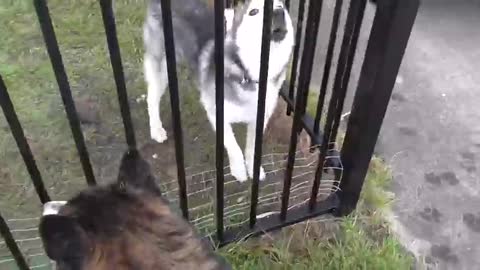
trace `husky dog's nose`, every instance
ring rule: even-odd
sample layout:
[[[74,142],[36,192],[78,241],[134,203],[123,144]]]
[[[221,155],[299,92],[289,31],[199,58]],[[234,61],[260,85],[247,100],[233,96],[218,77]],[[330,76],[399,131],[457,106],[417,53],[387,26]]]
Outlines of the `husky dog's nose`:
[[[277,8],[273,10],[272,19],[272,39],[275,41],[282,41],[285,36],[287,32],[285,16],[285,10],[282,8]]]

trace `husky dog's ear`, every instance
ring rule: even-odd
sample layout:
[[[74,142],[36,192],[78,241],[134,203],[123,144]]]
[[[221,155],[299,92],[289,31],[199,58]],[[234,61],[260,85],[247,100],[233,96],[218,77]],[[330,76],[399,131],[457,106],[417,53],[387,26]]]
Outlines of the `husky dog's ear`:
[[[128,150],[124,155],[122,159],[119,171],[118,179],[118,183],[121,185],[131,186],[142,189],[147,189],[156,192],[160,193],[160,190],[156,184],[155,179],[151,172],[150,166],[147,161],[145,161],[137,150]]]
[[[46,253],[50,259],[60,262],[64,262],[70,264],[81,264],[88,254],[91,246],[88,238],[85,232],[77,222],[72,217],[57,215],[48,215],[43,217],[42,218],[39,227],[39,231]]]

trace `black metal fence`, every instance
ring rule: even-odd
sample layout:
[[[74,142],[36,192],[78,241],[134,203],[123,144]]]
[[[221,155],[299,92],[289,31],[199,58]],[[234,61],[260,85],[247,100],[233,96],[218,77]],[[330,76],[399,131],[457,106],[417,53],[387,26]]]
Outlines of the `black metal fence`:
[[[344,0],[336,0],[323,70],[323,77],[319,93],[315,116],[305,112],[309,92],[323,0],[312,0],[286,1],[286,5],[298,4],[298,17],[290,81],[282,88],[281,95],[288,105],[288,115],[293,114],[293,124],[281,199],[280,213],[257,219],[260,169],[267,80],[273,0],[265,0],[263,35],[253,181],[251,186],[250,221],[245,226],[224,230],[224,169],[223,124],[224,80],[223,76],[224,16],[225,5],[230,6],[238,1],[215,0],[215,35],[216,93],[216,234],[214,238],[220,246],[240,238],[255,236],[324,214],[346,215],[354,209],[357,203],[368,167],[415,18],[420,0],[378,0],[366,51],[340,156],[343,164],[343,175],[338,188],[325,199],[318,200],[318,192],[328,154],[337,150],[331,146],[331,142],[336,140],[365,10],[367,0],[352,0],[349,4],[329,102],[323,129],[320,124],[325,106],[342,8]],[[41,29],[57,82],[86,180],[89,185],[95,185],[96,181],[73,99],[46,0],[33,0]],[[170,0],[161,0],[170,95],[177,167],[180,208],[185,218],[189,218],[183,144],[182,125],[179,108],[179,99]],[[137,148],[134,130],[131,118],[112,4],[112,0],[99,0],[125,132],[126,143],[131,150]],[[302,129],[306,130],[319,151],[316,171],[308,202],[299,207],[289,209],[289,201],[298,135]],[[0,104],[41,202],[46,203],[50,199],[5,85],[0,76]],[[30,268],[16,243],[4,219],[0,214],[0,231],[20,270]],[[304,14],[306,10],[307,16],[304,30]]]

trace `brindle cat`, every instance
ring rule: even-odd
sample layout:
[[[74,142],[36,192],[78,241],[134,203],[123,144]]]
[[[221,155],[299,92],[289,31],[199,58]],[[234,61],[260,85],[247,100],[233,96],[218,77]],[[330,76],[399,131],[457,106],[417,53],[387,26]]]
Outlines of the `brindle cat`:
[[[40,234],[48,257],[56,262],[58,270],[144,270],[185,269],[206,270],[231,269],[222,259],[214,255],[213,251],[199,239],[190,224],[174,213],[161,195],[160,189],[156,185],[148,164],[136,151],[130,151],[123,157],[117,182],[103,187],[92,187],[80,193],[63,206],[56,215],[47,215],[42,218],[40,225]]]

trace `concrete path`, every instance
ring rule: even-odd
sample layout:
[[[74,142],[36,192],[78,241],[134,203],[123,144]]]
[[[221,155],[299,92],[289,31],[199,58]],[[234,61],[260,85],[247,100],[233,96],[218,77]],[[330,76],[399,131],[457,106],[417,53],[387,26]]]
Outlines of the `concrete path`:
[[[424,0],[422,4],[397,82],[377,147],[377,154],[385,158],[393,170],[396,199],[391,219],[395,230],[406,247],[416,254],[428,269],[480,269],[480,60],[480,0]],[[319,89],[329,30],[334,1],[324,1],[324,8],[316,58],[316,67],[312,82],[312,89]],[[365,20],[361,35],[345,108],[346,112],[350,110],[352,98],[367,42],[375,7],[369,4],[366,11]],[[342,41],[339,35],[338,45]]]
[[[392,165],[394,177],[394,190],[397,200],[395,204],[396,229],[406,246],[417,254],[423,255],[426,263],[432,269],[480,269],[480,74],[480,1],[437,1],[423,2],[399,76],[376,150]]]

